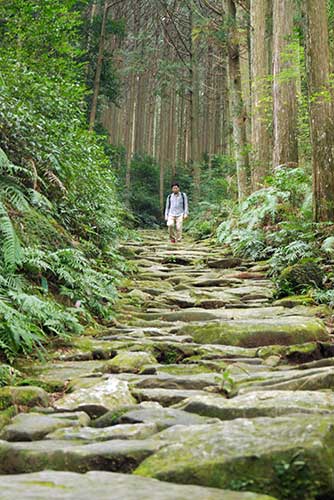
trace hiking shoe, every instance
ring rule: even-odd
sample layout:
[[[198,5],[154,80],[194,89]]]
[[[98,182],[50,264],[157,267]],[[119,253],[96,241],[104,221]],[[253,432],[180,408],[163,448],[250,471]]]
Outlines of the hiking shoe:
[[[172,243],[176,243],[176,241],[173,237],[173,239],[170,239],[171,244]]]

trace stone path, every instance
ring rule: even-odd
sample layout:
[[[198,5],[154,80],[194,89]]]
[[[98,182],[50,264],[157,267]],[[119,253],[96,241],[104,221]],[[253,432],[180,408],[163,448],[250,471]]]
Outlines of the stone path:
[[[326,313],[323,307],[305,306],[297,299],[273,300],[273,286],[266,276],[268,265],[245,262],[227,255],[219,248],[191,242],[175,246],[165,242],[163,233],[146,231],[142,242],[125,244],[121,251],[136,262],[139,272],[123,281],[115,325],[98,338],[86,336],[74,340],[71,349],[56,351],[53,363],[31,368],[29,387],[8,387],[0,389],[0,472],[0,498],[67,499],[151,499],[298,500],[322,500],[334,498],[334,425],[334,345],[323,318]],[[13,417],[11,404],[18,413]]]

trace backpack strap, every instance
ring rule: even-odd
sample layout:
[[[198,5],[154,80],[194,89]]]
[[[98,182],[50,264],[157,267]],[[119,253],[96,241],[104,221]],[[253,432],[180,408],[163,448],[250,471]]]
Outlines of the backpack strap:
[[[181,192],[183,205],[183,213],[185,210],[185,196],[183,192]]]

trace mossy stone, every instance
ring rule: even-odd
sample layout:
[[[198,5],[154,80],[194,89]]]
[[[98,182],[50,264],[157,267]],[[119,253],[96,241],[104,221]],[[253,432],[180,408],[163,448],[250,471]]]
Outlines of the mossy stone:
[[[191,335],[195,342],[203,344],[219,344],[251,348],[269,345],[291,345],[300,344],[311,341],[324,340],[328,340],[329,336],[324,323],[320,320],[312,318],[292,317],[280,317],[272,319],[257,319],[229,321],[223,321],[219,323],[209,323],[202,325],[186,325],[179,330],[179,334]]]
[[[121,352],[115,357],[103,365],[102,371],[106,373],[120,373],[124,372],[131,373],[137,373],[146,365],[150,365],[158,363],[153,355],[149,353],[142,351],[138,351],[136,352]]]
[[[289,266],[282,271],[278,279],[278,288],[281,295],[287,295],[291,292],[300,292],[309,287],[323,288],[324,272],[318,264],[312,261],[306,261],[290,266]]]
[[[155,437],[167,444],[157,452],[142,462],[134,474],[173,482],[239,490],[249,490],[260,493],[276,496],[282,500],[309,500],[333,498],[334,491],[333,474],[334,452],[334,432],[332,417],[315,415],[293,415],[274,418],[263,417],[252,419],[239,419],[206,426],[175,426],[160,433]]]
[[[23,387],[8,386],[6,387],[0,388],[0,410],[4,410],[8,408],[13,405],[26,406],[26,407],[41,406],[46,407],[49,403],[49,397],[47,393],[42,388],[33,386]]]

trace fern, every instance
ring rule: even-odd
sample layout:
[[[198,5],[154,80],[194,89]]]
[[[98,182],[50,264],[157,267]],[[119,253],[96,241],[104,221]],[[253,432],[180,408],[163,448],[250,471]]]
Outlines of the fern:
[[[17,265],[21,263],[22,257],[22,251],[19,239],[6,209],[4,205],[0,202],[0,231],[2,234],[3,240],[2,245],[3,257],[6,268],[10,271],[14,271],[16,269]]]
[[[23,314],[0,299],[0,346],[8,358],[11,362],[20,351],[26,354],[30,353],[34,348],[38,350],[42,348],[42,341],[45,337],[41,329],[31,322],[27,316]]]

